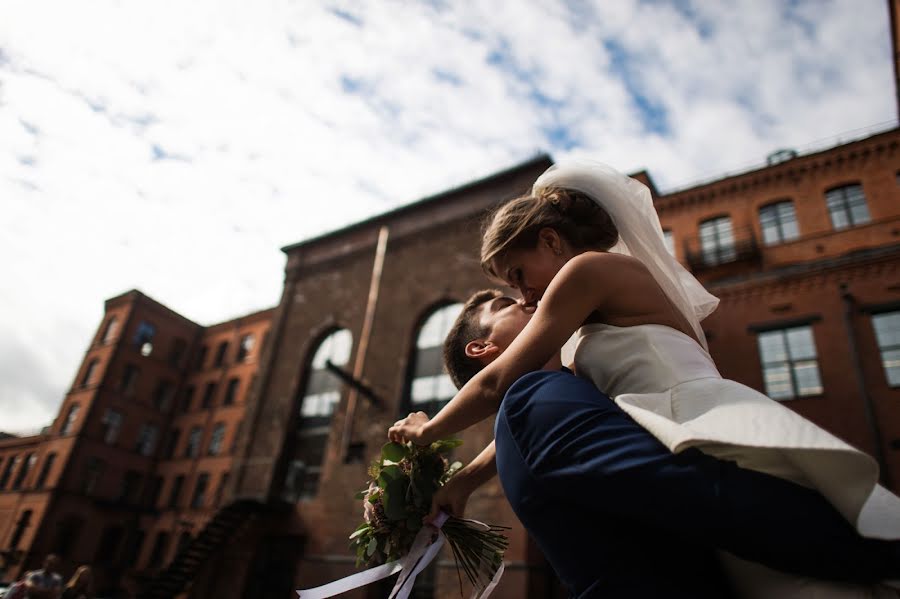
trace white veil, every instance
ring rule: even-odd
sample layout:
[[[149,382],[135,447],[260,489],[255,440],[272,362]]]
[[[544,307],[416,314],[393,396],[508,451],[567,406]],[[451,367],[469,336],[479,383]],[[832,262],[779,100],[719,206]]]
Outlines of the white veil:
[[[704,348],[708,349],[700,321],[715,310],[719,300],[705,289],[698,280],[679,263],[666,249],[662,229],[648,188],[641,183],[601,163],[584,160],[569,160],[551,167],[536,180],[532,189],[535,194],[547,188],[561,188],[579,191],[591,198],[610,215],[619,232],[619,242],[609,251],[633,256],[645,265],[671,301],[687,319]]]

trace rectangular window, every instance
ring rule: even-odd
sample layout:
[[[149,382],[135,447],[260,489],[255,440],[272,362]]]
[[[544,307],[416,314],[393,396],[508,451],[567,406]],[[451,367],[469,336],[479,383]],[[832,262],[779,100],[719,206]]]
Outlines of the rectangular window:
[[[204,344],[200,349],[196,357],[194,365],[195,370],[199,371],[204,369],[207,355],[208,353],[208,347]]]
[[[700,225],[700,240],[703,262],[708,265],[714,265],[733,261],[737,258],[731,220],[730,216],[723,216],[704,221]]]
[[[169,534],[165,532],[158,532],[156,536],[148,563],[148,567],[153,568],[157,568],[163,565],[170,542],[169,539]]]
[[[187,348],[187,344],[185,340],[180,338],[177,338],[173,340],[168,357],[168,361],[169,365],[176,368],[180,367]]]
[[[208,383],[204,390],[204,394],[202,398],[201,407],[205,409],[211,407],[216,389],[216,383]]]
[[[20,462],[20,456],[8,456],[2,476],[0,476],[0,490],[5,489],[8,483],[14,469]]]
[[[74,427],[80,408],[78,404],[72,404],[69,408],[67,415],[61,430],[61,435],[66,435],[70,434],[74,431]]]
[[[25,459],[23,464],[20,468],[13,482],[12,489],[16,490],[22,488],[24,482],[28,474],[30,473],[37,461],[37,455],[34,453],[30,453]]]
[[[239,438],[239,433],[243,422],[241,419],[234,428],[234,431],[230,448],[230,453],[234,454],[236,451]]]
[[[118,329],[118,322],[116,317],[112,315],[107,322],[102,336],[102,343],[106,344],[110,342],[114,339]]]
[[[218,347],[216,353],[214,364],[216,368],[223,366],[225,362],[225,357],[227,352],[228,344],[227,342],[221,342]]]
[[[806,325],[762,332],[758,336],[758,344],[763,370],[766,392],[772,399],[783,400],[807,396],[820,395],[823,391],[817,361],[817,354],[811,326]]]
[[[145,424],[141,426],[136,444],[136,450],[141,455],[147,457],[152,456],[156,450],[158,435],[158,426],[151,424]]]
[[[191,501],[191,508],[197,509],[203,507],[205,502],[205,495],[209,479],[209,473],[200,473],[197,478],[194,494]]]
[[[759,209],[759,217],[763,240],[766,245],[772,245],[792,240],[800,237],[793,202],[788,200],[767,205]]]
[[[144,495],[144,504],[151,508],[155,508],[158,504],[162,489],[164,480],[162,476],[154,475],[150,480]]]
[[[130,536],[123,552],[122,561],[122,565],[126,568],[131,568],[137,566],[137,562],[140,552],[140,550],[144,543],[145,537],[145,532],[142,530],[135,530]]]
[[[199,451],[202,434],[202,427],[193,427],[190,432],[185,452],[185,457],[197,457]]]
[[[229,472],[226,471],[222,474],[216,491],[215,500],[215,505],[220,506],[223,500],[229,478]]]
[[[81,381],[81,386],[86,387],[93,382],[94,375],[99,361],[95,359],[90,361],[86,369],[83,377]]]
[[[134,470],[127,470],[122,479],[117,500],[124,503],[129,504],[134,503],[136,499],[140,485],[141,477],[140,473]]]
[[[238,352],[236,358],[236,362],[244,362],[248,357],[254,346],[255,340],[254,336],[252,334],[248,334],[241,337],[239,344]]]
[[[189,385],[184,389],[181,406],[181,410],[185,413],[190,411],[192,406],[193,399],[195,392],[195,388],[193,385]]]
[[[858,183],[835,188],[826,192],[826,200],[833,227],[837,230],[870,222],[870,217],[862,187]]]
[[[101,479],[106,466],[104,461],[95,457],[89,457],[86,463],[85,474],[82,485],[82,490],[85,495],[93,495],[99,488]]]
[[[105,413],[102,420],[103,430],[103,439],[105,443],[110,445],[115,444],[118,438],[123,420],[123,416],[121,412],[111,408],[108,408]]]
[[[900,311],[896,311],[872,315],[872,321],[881,355],[882,364],[888,384],[892,387],[900,387]]]
[[[221,451],[225,433],[225,423],[217,423],[213,430],[209,444],[208,451],[209,455],[218,455]]]
[[[185,476],[183,475],[178,475],[173,481],[173,483],[168,502],[168,507],[173,509],[178,506],[182,489],[184,484]]]
[[[54,465],[56,457],[56,453],[50,453],[45,459],[45,460],[38,478],[34,486],[36,490],[44,488]]]
[[[240,380],[236,378],[233,378],[229,380],[225,395],[223,402],[223,405],[230,405],[234,403],[238,392]]]
[[[163,380],[158,382],[153,394],[153,405],[162,412],[167,412],[170,406],[175,387],[170,381]]]
[[[123,395],[128,396],[133,395],[136,389],[137,381],[139,377],[140,371],[135,365],[129,363],[125,365],[125,368],[122,377],[120,381],[119,390]]]
[[[176,452],[180,434],[180,429],[174,428],[169,431],[163,456],[167,459],[173,458]]]

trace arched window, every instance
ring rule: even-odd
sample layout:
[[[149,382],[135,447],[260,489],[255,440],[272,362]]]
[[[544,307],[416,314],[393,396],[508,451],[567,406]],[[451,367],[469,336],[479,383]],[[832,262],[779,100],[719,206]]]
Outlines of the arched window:
[[[332,333],[321,342],[311,363],[306,381],[306,386],[301,403],[301,427],[306,428],[327,425],[340,398],[341,382],[327,367],[328,362],[339,367],[346,366],[349,361],[352,342],[352,336],[348,330],[342,329]]]
[[[285,481],[285,498],[295,501],[314,497],[318,488],[332,416],[340,400],[342,385],[341,380],[333,374],[328,364],[344,369],[350,360],[352,345],[352,336],[348,329],[340,329],[329,334],[318,346],[309,365],[299,403],[299,417],[292,459],[289,463]]]
[[[432,416],[456,393],[456,389],[444,368],[442,357],[442,346],[446,336],[462,309],[462,304],[458,303],[444,306],[432,312],[422,325],[417,336],[414,356],[411,361],[411,372],[408,398],[406,405],[409,411],[422,411]]]

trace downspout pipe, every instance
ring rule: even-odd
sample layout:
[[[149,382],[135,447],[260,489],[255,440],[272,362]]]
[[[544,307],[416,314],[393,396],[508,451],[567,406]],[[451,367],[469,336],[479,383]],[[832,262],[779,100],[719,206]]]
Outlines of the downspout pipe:
[[[875,411],[875,407],[866,384],[858,349],[856,332],[853,322],[858,309],[855,298],[850,292],[846,283],[840,283],[840,291],[844,306],[843,317],[847,335],[848,349],[857,382],[858,392],[863,402],[866,419],[874,446],[874,456],[879,466],[881,483],[885,486],[890,487],[890,475],[887,465],[884,450],[882,434],[879,427]]]

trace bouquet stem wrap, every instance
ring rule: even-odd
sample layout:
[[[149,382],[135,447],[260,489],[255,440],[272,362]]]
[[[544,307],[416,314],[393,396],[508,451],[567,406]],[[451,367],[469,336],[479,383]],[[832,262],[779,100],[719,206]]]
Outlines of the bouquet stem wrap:
[[[401,559],[368,569],[336,581],[314,588],[296,591],[301,599],[325,599],[364,586],[391,576],[399,571],[400,574],[390,595],[390,599],[408,599],[417,576],[430,564],[442,547],[446,538],[441,529],[448,517],[446,513],[441,512],[432,525],[422,527],[417,534],[409,552]],[[490,595],[499,582],[504,570],[502,562],[493,577],[487,585],[475,588],[472,597],[485,599]],[[474,525],[489,527],[479,522],[471,521]]]

